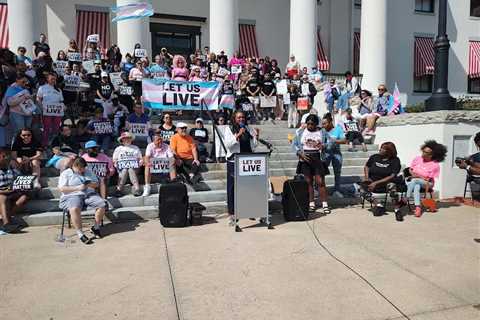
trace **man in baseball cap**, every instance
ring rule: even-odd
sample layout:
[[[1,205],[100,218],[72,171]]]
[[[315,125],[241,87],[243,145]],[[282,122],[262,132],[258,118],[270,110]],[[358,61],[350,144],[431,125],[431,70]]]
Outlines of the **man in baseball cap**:
[[[197,147],[192,137],[187,132],[188,126],[185,122],[180,122],[176,125],[177,129],[177,133],[170,139],[170,146],[175,156],[176,162],[177,173],[180,173],[184,175],[188,183],[195,184],[202,180],[199,172],[200,168],[200,160],[199,162]]]

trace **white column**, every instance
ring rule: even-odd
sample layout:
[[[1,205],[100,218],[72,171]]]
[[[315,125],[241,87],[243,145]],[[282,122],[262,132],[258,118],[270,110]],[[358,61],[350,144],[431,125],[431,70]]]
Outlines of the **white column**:
[[[386,59],[387,37],[387,0],[363,0],[361,10],[361,35],[360,58],[360,73],[364,74],[361,87],[370,90],[375,90],[379,84],[386,84],[386,73],[387,63]]]
[[[36,0],[8,0],[8,12],[9,40],[10,44],[9,45],[11,51],[16,52],[19,45],[20,46],[24,46],[27,50],[27,56],[33,56],[32,47],[34,42],[37,41],[41,32],[37,26],[36,21],[37,21],[36,17],[38,13],[36,9]]]
[[[223,50],[230,58],[234,52],[238,50],[238,36],[239,32],[238,25],[238,4],[237,0],[210,0],[210,13],[209,17],[210,21],[209,25],[210,39],[210,51],[218,54]]]
[[[302,67],[306,67],[310,68],[316,65],[317,21],[317,0],[290,0],[290,55],[295,55],[296,59]]]
[[[124,57],[127,52],[133,54],[134,47],[136,43],[140,43],[141,47],[148,50],[150,47],[151,37],[148,18],[141,18],[137,19],[134,19],[122,21],[117,22],[117,43]],[[143,0],[117,0],[117,6],[135,3],[136,2],[146,2]],[[148,51],[148,55],[152,56],[152,53]]]

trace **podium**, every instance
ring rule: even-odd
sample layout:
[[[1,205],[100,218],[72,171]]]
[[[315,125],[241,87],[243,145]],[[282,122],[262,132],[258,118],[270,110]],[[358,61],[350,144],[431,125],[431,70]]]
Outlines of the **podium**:
[[[259,153],[247,153],[235,154],[234,161],[235,165],[234,186],[234,202],[235,224],[235,231],[242,231],[238,225],[238,219],[255,218],[262,218],[266,223],[269,230],[273,228],[270,222],[268,212],[269,186],[269,168],[268,164],[269,152],[261,152]]]

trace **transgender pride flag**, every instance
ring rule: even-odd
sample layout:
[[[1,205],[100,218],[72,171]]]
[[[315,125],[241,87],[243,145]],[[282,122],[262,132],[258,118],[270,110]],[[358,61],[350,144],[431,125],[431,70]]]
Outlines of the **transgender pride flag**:
[[[114,22],[131,19],[135,19],[152,16],[154,13],[151,3],[141,2],[139,3],[135,3],[114,7],[112,8],[112,12],[117,14],[115,18],[112,19],[112,22]]]

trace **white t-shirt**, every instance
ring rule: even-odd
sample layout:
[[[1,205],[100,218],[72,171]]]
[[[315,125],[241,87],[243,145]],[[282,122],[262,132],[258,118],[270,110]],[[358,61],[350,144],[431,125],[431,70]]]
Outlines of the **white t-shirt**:
[[[126,160],[133,160],[137,159],[140,161],[142,158],[141,150],[137,146],[133,145],[120,145],[115,149],[112,157],[113,161]]]
[[[38,97],[42,98],[42,102],[43,104],[52,103],[61,103],[64,101],[63,96],[61,90],[57,90],[52,86],[48,84],[47,84],[40,86],[37,93],[37,97]]]
[[[96,176],[92,171],[87,168],[84,175],[79,174],[74,172],[73,169],[68,169],[64,171],[60,174],[58,185],[59,188],[67,186],[72,187],[83,185],[86,181],[90,181],[96,183],[98,182],[98,178]],[[61,197],[78,196],[82,196],[94,192],[94,189],[88,188],[84,191],[77,191],[66,194],[62,193]]]
[[[323,142],[323,138],[321,129],[313,132],[308,131],[310,130],[305,129],[302,135],[301,139],[301,143],[303,146],[303,150],[310,151],[318,151],[319,149],[316,145]]]

